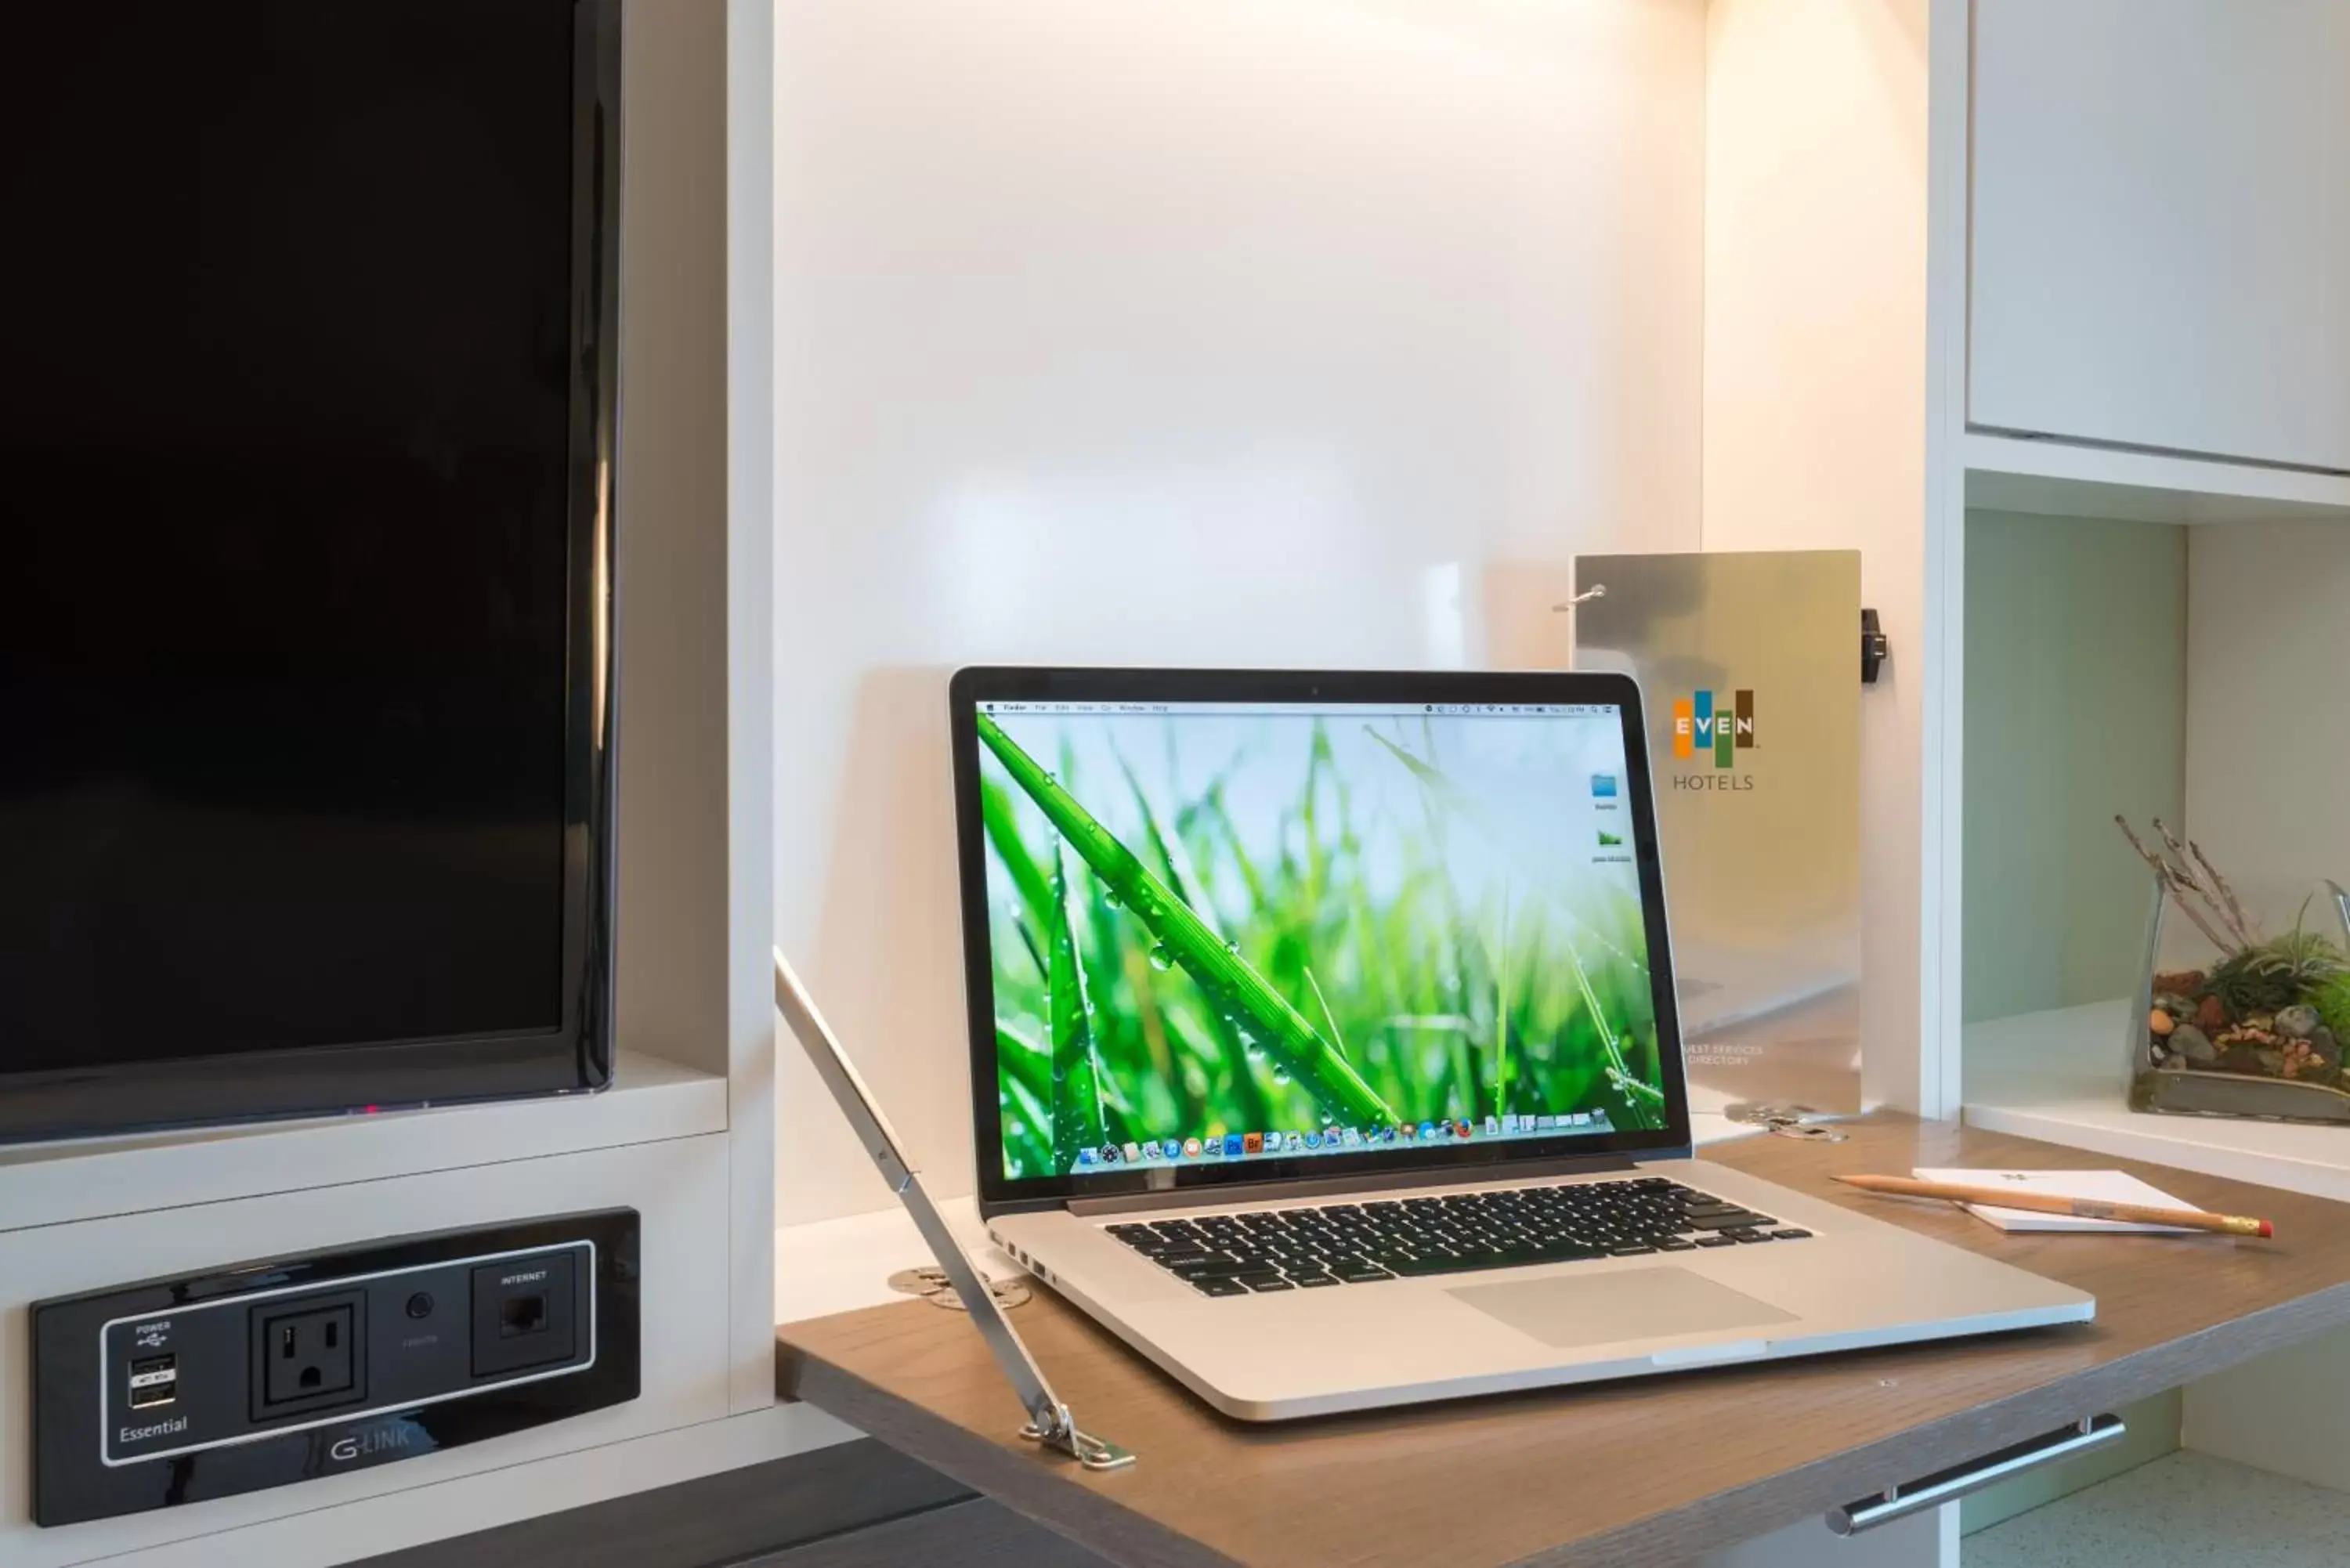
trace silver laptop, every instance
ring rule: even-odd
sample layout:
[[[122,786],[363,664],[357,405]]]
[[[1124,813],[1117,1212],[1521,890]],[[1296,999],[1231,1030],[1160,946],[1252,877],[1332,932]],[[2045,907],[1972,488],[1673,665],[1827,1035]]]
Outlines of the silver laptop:
[[[980,1199],[993,1239],[1025,1268],[1228,1416],[1264,1420],[2090,1320],[2091,1295],[1693,1158],[1640,695],[1627,677],[1577,674],[1409,674],[965,669],[951,685]]]

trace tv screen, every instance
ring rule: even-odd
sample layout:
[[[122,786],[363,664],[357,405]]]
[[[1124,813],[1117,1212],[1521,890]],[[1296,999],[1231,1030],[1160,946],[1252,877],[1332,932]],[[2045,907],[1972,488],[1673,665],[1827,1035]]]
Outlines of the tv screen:
[[[113,0],[14,16],[0,107],[0,295],[8,314],[0,437],[0,1137],[593,1087],[608,1075],[610,654],[608,494],[617,28],[612,6],[564,0],[420,0],[368,7],[293,0]]]

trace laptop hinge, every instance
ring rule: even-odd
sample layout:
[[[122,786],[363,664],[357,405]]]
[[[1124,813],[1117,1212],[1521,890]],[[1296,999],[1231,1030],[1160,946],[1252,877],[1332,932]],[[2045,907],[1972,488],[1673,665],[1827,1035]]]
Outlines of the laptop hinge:
[[[1356,1173],[1342,1177],[1243,1183],[1222,1183],[1201,1188],[1150,1190],[1068,1200],[1065,1209],[1073,1215],[1089,1217],[1133,1211],[1345,1195],[1458,1184],[1483,1183],[1636,1169],[1638,1162],[1630,1156],[1611,1155],[1503,1162],[1385,1173]]]

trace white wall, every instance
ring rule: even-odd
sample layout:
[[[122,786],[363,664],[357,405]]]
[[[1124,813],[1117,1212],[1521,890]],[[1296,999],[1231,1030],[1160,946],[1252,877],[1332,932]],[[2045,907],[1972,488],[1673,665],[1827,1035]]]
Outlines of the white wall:
[[[1700,0],[1290,0],[1169,5],[1137,0],[869,0],[776,11],[776,929],[917,1153],[948,1193],[972,1186],[943,685],[953,665],[981,660],[1374,666],[1564,663],[1569,639],[1549,609],[1576,551],[1693,548],[1698,545],[1704,35]],[[888,1199],[803,1064],[788,1054],[780,1077],[779,1220],[879,1208]]]
[[[2085,1004],[2130,994],[2141,977],[2149,877],[2111,824],[2116,812],[2137,823],[2184,820],[2189,529],[2149,523],[1975,511],[1967,513],[1967,624],[1963,1017],[1967,1023]]]
[[[1879,609],[1895,654],[1862,705],[1863,1089],[1867,1101],[1934,1109],[1918,1043],[1940,1005],[1924,954],[1939,934],[1924,927],[1924,835],[1940,836],[1925,790],[1931,638],[1946,629],[1929,621],[1927,439],[1930,414],[1928,346],[1928,0],[1714,0],[1709,14],[1705,260],[1703,546],[1709,550],[1857,548],[1863,552],[1863,603]]]
[[[2345,809],[2345,781],[2350,781],[2350,734],[2340,722],[2340,683],[2350,637],[2350,524],[2329,522],[2211,524],[2189,529],[2186,759],[2186,815],[2189,829],[2224,873],[2240,885],[2303,881],[2312,889],[2326,877],[2350,885],[2350,809]]]

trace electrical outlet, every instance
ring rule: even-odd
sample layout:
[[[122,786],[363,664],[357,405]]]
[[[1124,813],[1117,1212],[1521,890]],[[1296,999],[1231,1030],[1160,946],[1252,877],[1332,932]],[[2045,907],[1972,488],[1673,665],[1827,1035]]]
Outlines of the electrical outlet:
[[[0,1407],[0,1540],[26,1514],[45,1528],[190,1505],[432,1454],[622,1404],[640,1393],[640,1218],[630,1210],[530,1219],[230,1264],[29,1305],[33,1354],[22,1360],[30,1388],[13,1428]]]
[[[356,1401],[364,1396],[365,1296],[362,1293],[348,1292],[278,1303],[253,1309],[251,1335],[253,1416],[255,1420],[273,1419]]]

